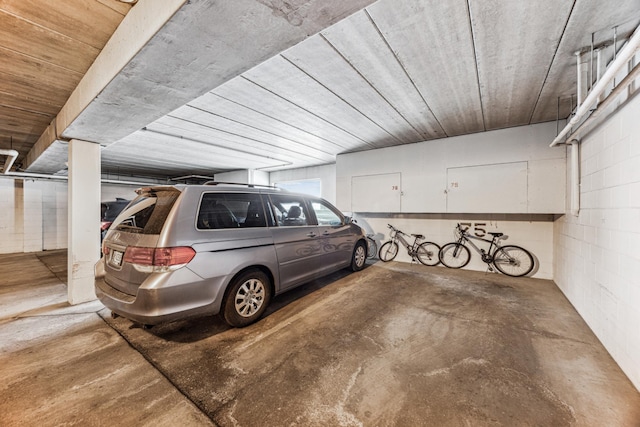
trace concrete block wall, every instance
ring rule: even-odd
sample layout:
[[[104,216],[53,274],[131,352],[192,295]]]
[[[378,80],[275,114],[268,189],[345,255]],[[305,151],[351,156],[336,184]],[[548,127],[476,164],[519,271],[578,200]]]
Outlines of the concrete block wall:
[[[3,208],[0,212],[0,253],[8,253],[29,252],[65,248],[67,244],[67,187],[66,182],[17,179],[3,177],[0,181],[0,198]]]
[[[68,202],[67,181],[17,179],[3,176],[0,180],[0,202],[2,206],[0,213],[0,253],[14,253],[61,249],[68,247],[68,237],[67,208]],[[117,197],[131,199],[136,196],[134,190],[140,186],[133,185],[105,184],[102,188],[101,200],[113,200]]]
[[[23,201],[24,193],[22,181],[18,182],[10,179],[0,179],[0,202],[2,206],[0,210],[0,253],[24,252],[23,212]]]
[[[23,222],[24,244],[24,252],[32,252],[42,250],[43,244],[43,216],[47,212],[43,212],[44,208],[42,200],[43,194],[46,190],[43,185],[34,181],[23,181]]]
[[[555,257],[554,280],[593,331],[638,389],[640,388],[640,105],[640,95],[629,102],[580,141],[580,210],[578,216],[567,214],[554,223]]]
[[[34,185],[42,186],[42,208],[43,212],[42,223],[43,242],[42,250],[49,250],[65,248],[68,246],[68,239],[67,232],[68,228],[67,215],[68,197],[66,181],[34,181]]]

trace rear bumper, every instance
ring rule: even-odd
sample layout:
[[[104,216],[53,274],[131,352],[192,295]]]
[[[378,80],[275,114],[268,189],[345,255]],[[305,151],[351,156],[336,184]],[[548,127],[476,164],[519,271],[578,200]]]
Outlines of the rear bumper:
[[[137,290],[136,295],[129,295],[114,288],[105,281],[104,269],[101,261],[96,265],[95,278],[95,289],[96,295],[101,302],[114,313],[139,323],[153,325],[200,315],[214,315],[219,313],[224,293],[222,289],[222,278],[218,280],[209,279],[205,280],[186,268],[166,274],[162,273],[150,276]]]

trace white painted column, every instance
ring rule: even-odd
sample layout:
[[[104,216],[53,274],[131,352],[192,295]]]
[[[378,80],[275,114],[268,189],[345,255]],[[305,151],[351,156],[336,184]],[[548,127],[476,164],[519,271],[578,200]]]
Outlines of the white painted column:
[[[68,148],[68,168],[69,172],[68,191],[68,302],[73,305],[96,299],[94,288],[94,266],[100,258],[100,180],[101,176],[100,153],[100,145],[80,140],[70,140]]]

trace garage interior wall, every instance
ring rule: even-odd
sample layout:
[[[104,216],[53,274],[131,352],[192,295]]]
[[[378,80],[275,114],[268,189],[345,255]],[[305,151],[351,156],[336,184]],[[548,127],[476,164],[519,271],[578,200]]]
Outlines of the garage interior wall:
[[[640,119],[640,96],[636,96],[618,112],[608,118],[580,141],[580,210],[578,216],[567,214],[554,223],[555,259],[554,280],[559,287],[637,388],[640,389]]]
[[[334,164],[319,166],[271,172],[269,180],[272,185],[279,182],[295,181],[313,179],[320,179],[321,185],[321,196],[332,204],[336,204],[336,165]]]
[[[453,229],[458,222],[468,223],[474,233],[501,232],[509,236],[502,243],[523,246],[531,251],[538,261],[533,277],[553,279],[553,220],[565,210],[566,150],[561,147],[550,149],[549,144],[556,135],[556,123],[544,123],[381,149],[339,155],[336,163],[337,206],[344,211],[352,212],[360,225],[373,235],[379,244],[389,237],[387,224],[392,224],[407,233],[421,233],[429,240],[441,245],[454,240]],[[477,255],[472,257],[468,268],[483,271],[488,268]],[[411,261],[402,250],[398,260]]]

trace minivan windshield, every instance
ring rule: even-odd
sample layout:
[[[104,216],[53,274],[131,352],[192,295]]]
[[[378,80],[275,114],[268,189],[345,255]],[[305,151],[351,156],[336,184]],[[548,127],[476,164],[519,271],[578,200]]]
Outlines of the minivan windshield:
[[[111,228],[116,230],[142,234],[159,234],[173,205],[181,193],[175,190],[161,190],[157,191],[152,191],[142,194],[135,199],[118,215]]]

